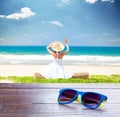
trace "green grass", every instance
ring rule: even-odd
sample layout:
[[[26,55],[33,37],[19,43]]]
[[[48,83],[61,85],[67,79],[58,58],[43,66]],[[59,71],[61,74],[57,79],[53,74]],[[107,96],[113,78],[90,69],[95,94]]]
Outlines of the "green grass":
[[[24,76],[20,77],[16,76],[0,77],[0,80],[10,80],[15,82],[16,83],[120,83],[120,74],[115,74],[111,75],[90,75],[89,79],[84,79],[78,78],[74,79],[70,78],[66,79],[61,78],[57,79],[37,79],[31,76]]]

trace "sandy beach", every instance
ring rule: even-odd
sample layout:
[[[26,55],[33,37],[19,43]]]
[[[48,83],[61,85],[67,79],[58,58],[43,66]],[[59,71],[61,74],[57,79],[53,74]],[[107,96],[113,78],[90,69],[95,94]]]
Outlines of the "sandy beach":
[[[35,72],[40,72],[47,66],[45,65],[0,65],[0,76],[33,76]],[[116,74],[120,74],[120,66],[82,66],[68,65],[64,65],[65,72],[89,72],[90,75],[94,74],[97,75],[95,74],[107,75]]]

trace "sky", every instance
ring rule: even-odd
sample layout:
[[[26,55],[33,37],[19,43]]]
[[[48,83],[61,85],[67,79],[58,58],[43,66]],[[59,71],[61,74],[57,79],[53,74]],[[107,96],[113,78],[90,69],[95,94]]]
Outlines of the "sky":
[[[62,41],[63,43],[64,38],[68,38],[69,45],[74,46],[120,46],[120,0],[33,0],[0,0],[0,46],[5,45],[47,45],[52,42],[55,41]]]

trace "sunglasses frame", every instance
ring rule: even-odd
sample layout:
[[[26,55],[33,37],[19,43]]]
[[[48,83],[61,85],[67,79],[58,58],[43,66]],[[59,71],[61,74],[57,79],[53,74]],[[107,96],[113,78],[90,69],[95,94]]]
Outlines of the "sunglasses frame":
[[[80,102],[84,107],[91,109],[95,109],[99,108],[102,104],[103,103],[107,101],[107,96],[104,95],[96,92],[86,92],[78,91],[74,89],[70,88],[62,88],[64,89],[60,89],[58,99],[58,103],[61,104],[68,104],[73,102],[76,101]],[[84,104],[83,100],[83,96],[88,93],[89,93],[90,93],[99,95],[101,98],[98,104],[96,104],[98,105],[94,107]],[[69,101],[65,102],[61,102],[60,100],[61,94],[65,91],[67,90],[71,90],[76,92],[76,94],[73,99],[72,99]],[[80,94],[80,98],[79,96]],[[79,98],[81,99],[78,99]]]

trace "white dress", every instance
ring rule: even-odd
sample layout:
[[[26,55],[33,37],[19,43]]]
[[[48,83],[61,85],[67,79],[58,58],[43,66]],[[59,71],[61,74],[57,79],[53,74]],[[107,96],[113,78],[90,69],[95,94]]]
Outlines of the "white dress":
[[[54,78],[52,79],[61,78],[66,78],[64,79],[68,78],[71,78],[73,75],[73,73],[65,73],[62,63],[62,59],[54,59],[52,63],[47,66],[46,67],[40,74],[46,78]]]

